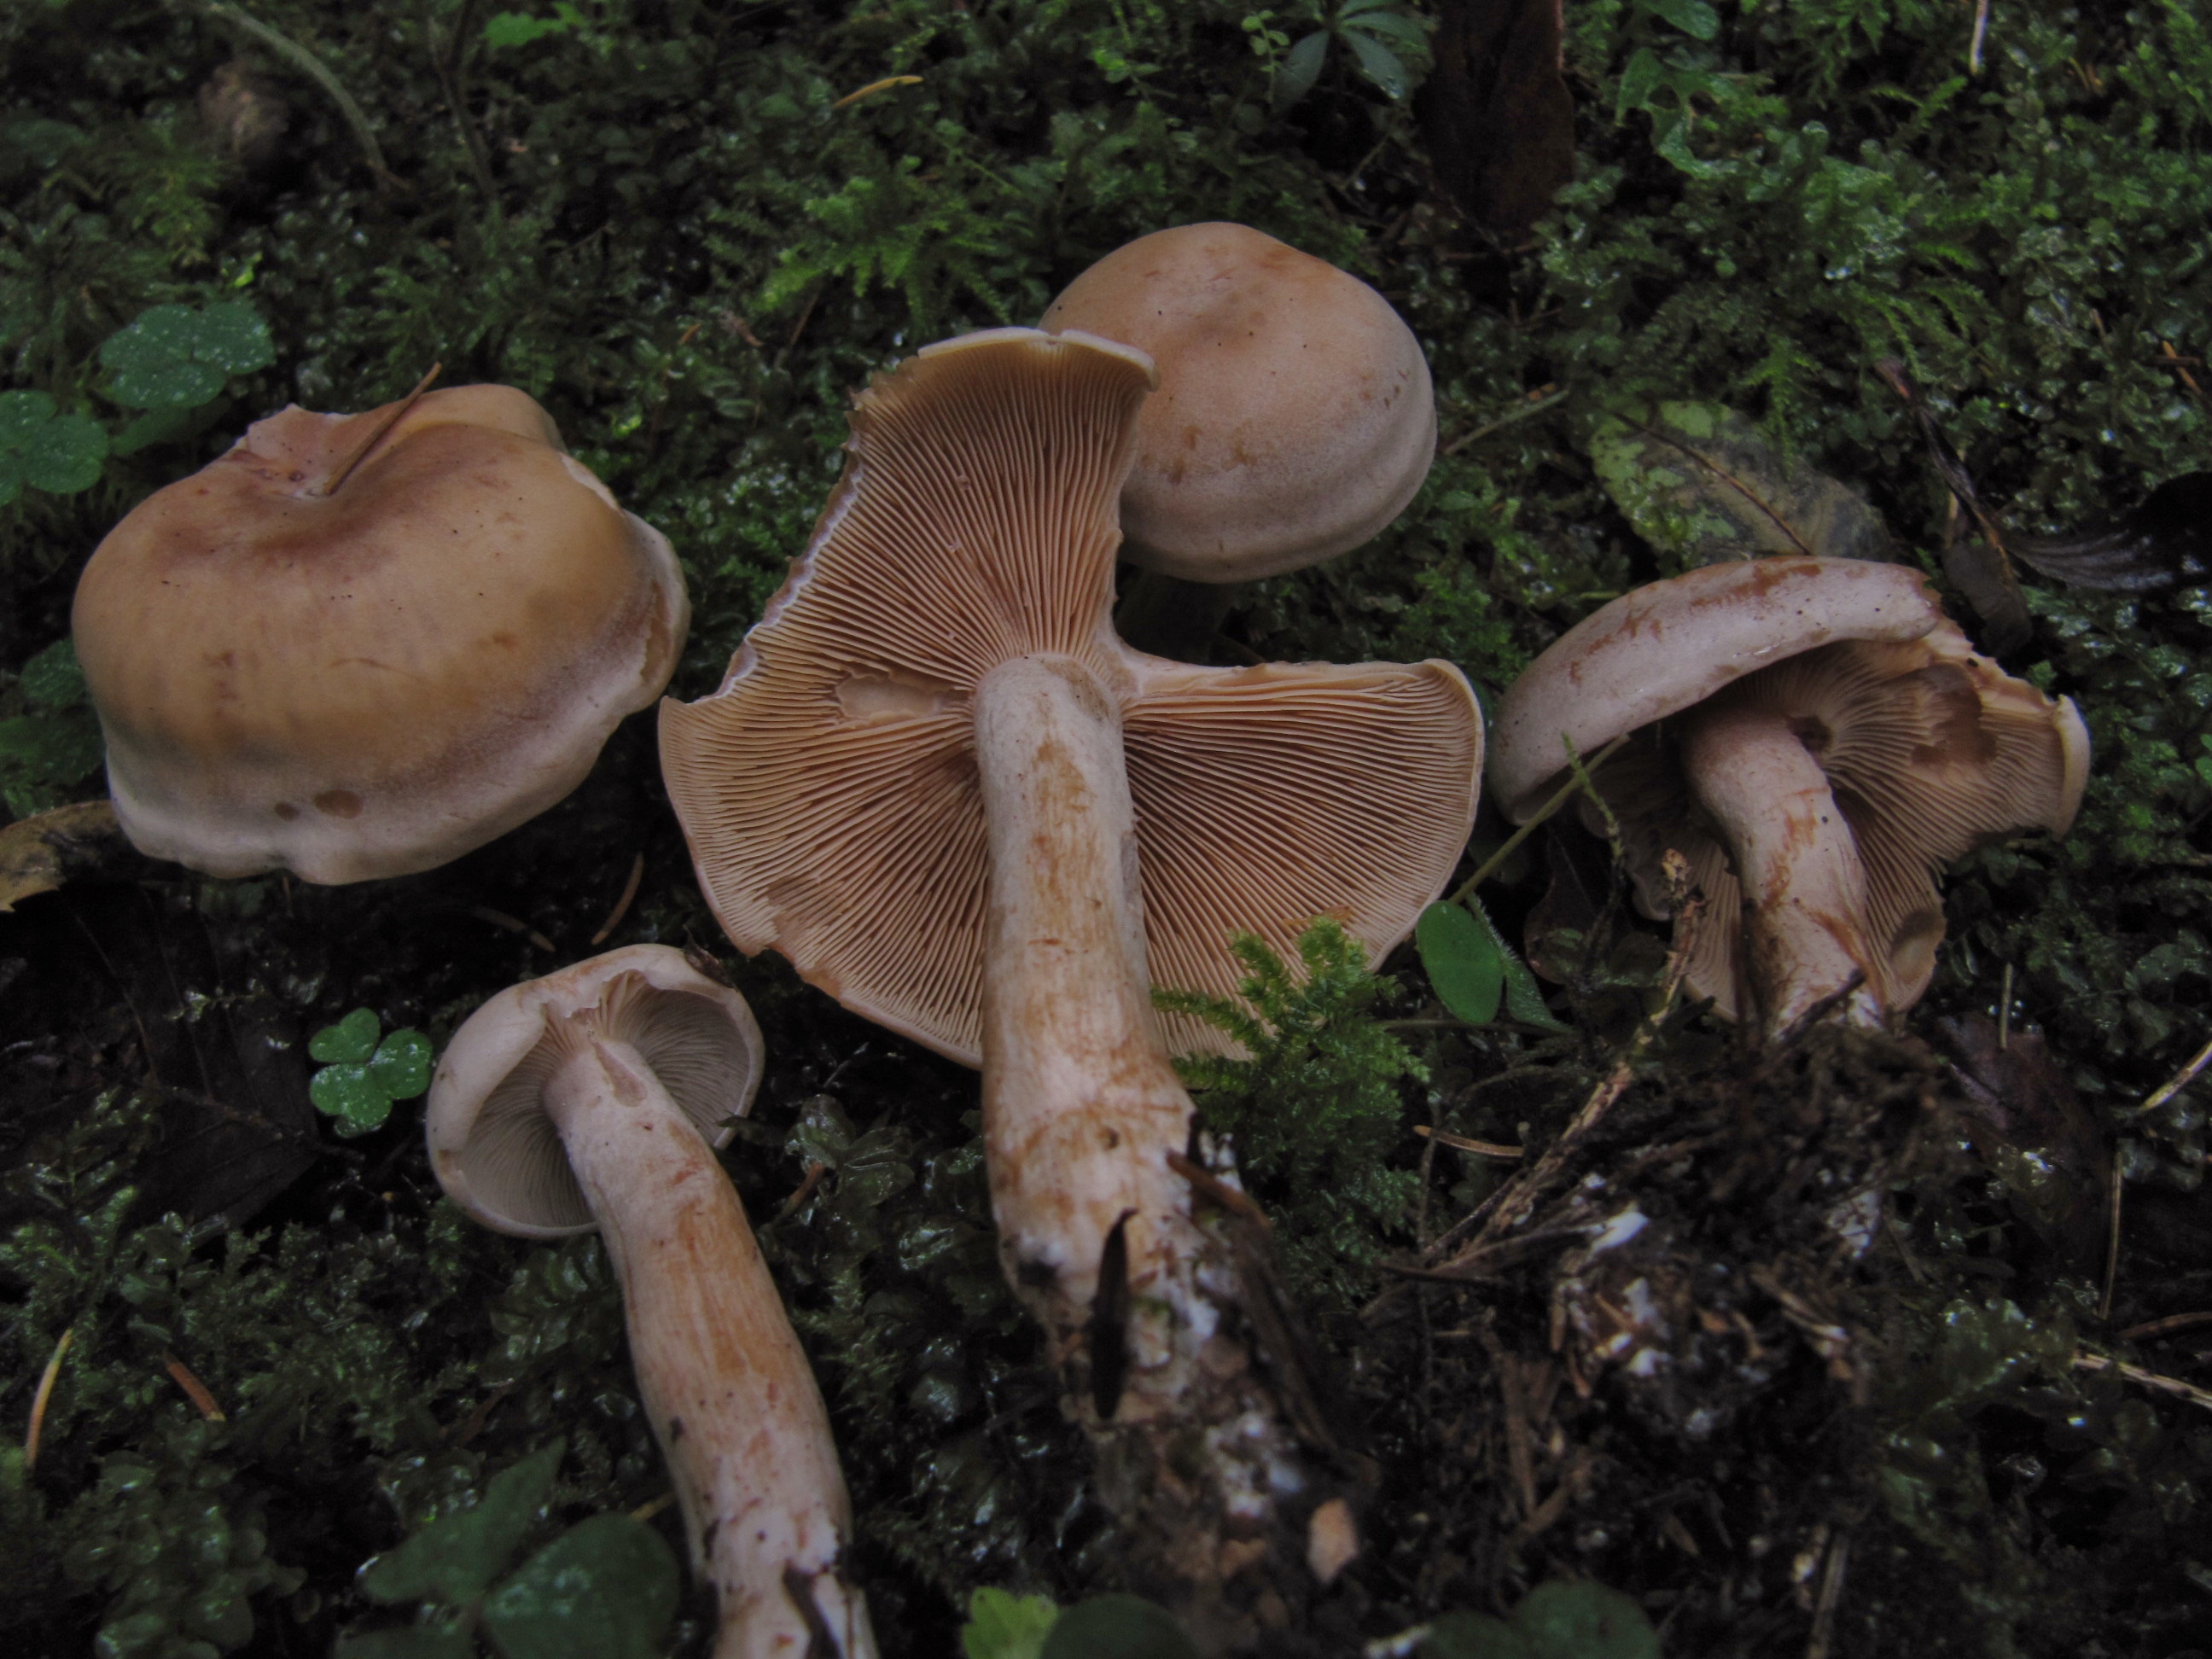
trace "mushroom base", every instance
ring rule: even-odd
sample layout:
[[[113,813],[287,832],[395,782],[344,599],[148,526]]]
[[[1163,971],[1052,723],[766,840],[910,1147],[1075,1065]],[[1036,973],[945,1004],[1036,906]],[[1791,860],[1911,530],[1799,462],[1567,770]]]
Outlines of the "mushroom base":
[[[1150,1000],[1134,824],[1116,701],[1091,670],[1069,657],[1014,659],[986,674],[975,694],[976,744],[990,845],[983,990],[983,1124],[1002,1261],[1017,1293],[1044,1328],[1072,1411],[1099,1449],[1101,1495],[1123,1520],[1129,1576],[1176,1607],[1212,1653],[1247,1650],[1310,1592],[1309,1517],[1342,1484],[1316,1466],[1327,1440],[1265,1263],[1263,1223],[1201,1224],[1189,1180],[1175,1166],[1189,1145],[1192,1104],[1171,1064]]]

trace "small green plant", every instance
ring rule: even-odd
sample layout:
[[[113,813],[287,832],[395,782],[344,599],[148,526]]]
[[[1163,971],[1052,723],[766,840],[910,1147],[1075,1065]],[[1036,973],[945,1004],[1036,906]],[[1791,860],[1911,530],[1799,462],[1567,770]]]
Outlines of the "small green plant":
[[[1044,1596],[1016,1596],[1004,1590],[985,1588],[974,1592],[961,1636],[963,1659],[1196,1659],[1198,1648],[1179,1623],[1157,1604],[1130,1595],[1109,1595],[1090,1598],[1063,1611]]]
[[[1537,981],[1471,893],[1458,902],[1439,901],[1425,908],[1416,926],[1415,942],[1424,968],[1440,1001],[1454,1017],[1480,1026],[1495,1020],[1502,1000],[1510,1019],[1554,1031],[1565,1029],[1544,1003]]]
[[[1332,43],[1340,42],[1365,78],[1395,102],[1404,100],[1428,62],[1427,24],[1419,15],[1391,0],[1345,0],[1325,14],[1321,27],[1291,42],[1287,32],[1273,27],[1273,13],[1248,15],[1243,23],[1256,52],[1273,60],[1273,104],[1278,112],[1291,107],[1313,90],[1326,66]]]
[[[380,1127],[389,1117],[393,1103],[422,1095],[429,1085],[433,1047],[423,1033],[405,1028],[379,1038],[381,1024],[373,1010],[358,1008],[337,1023],[316,1032],[309,1042],[309,1055],[323,1065],[310,1080],[310,1097],[317,1109],[337,1120],[340,1134],[362,1134]]]
[[[276,358],[267,325],[250,306],[234,300],[196,308],[175,304],[150,307],[104,343],[98,354],[100,365],[111,373],[110,394],[125,407],[156,411],[188,410],[210,403],[222,393],[230,377],[268,367]]]
[[[422,1604],[422,1621],[408,1627],[349,1635],[338,1644],[337,1659],[471,1659],[480,1631],[502,1659],[653,1659],[663,1651],[679,1595],[677,1561],[661,1534],[630,1516],[608,1512],[589,1517],[553,1540],[500,1579],[545,1510],[566,1443],[558,1440],[494,1477],[477,1506],[441,1518],[368,1565],[360,1577],[363,1594],[384,1605]]]
[[[54,398],[41,391],[15,391],[0,394],[0,507],[14,502],[26,485],[55,495],[76,494],[97,482],[108,449],[107,434],[94,418],[79,413],[59,413]]]
[[[1656,1633],[1641,1608],[1631,1598],[1592,1580],[1551,1580],[1534,1588],[1505,1620],[1465,1613],[1449,1613],[1431,1624],[1415,1650],[1418,1659],[1660,1659],[1661,1649]]]
[[[73,790],[100,766],[103,751],[100,728],[89,706],[85,681],[70,641],[64,639],[42,648],[25,663],[15,688],[23,712],[0,718],[0,796],[11,813],[21,818],[65,804]]]
[[[483,23],[483,40],[494,48],[525,46],[547,36],[583,31],[588,24],[582,12],[568,0],[556,0],[551,17],[539,17],[528,14],[508,11],[495,14]]]

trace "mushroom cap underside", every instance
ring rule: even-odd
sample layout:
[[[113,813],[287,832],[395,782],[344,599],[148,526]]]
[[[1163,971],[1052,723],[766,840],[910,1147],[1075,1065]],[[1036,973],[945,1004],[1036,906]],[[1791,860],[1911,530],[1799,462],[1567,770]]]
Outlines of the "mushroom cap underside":
[[[591,1231],[596,1224],[571,1171],[559,1134],[540,1103],[543,1087],[580,1042],[594,1038],[630,1044],[710,1146],[725,1145],[752,1102],[763,1069],[763,1044],[750,1010],[737,993],[702,975],[678,950],[645,944],[621,949],[496,994],[461,1024],[438,1061],[426,1106],[426,1133],[434,1169],[449,1196],[482,1225],[524,1237],[556,1237]]]
[[[1906,567],[1853,560],[1792,557],[1752,560],[1706,567],[1636,589],[1597,609],[1551,645],[1510,688],[1498,709],[1489,762],[1492,791],[1513,821],[1522,822],[1551,794],[1567,769],[1567,744],[1585,757],[1612,740],[1703,702],[1732,682],[1833,640],[1915,640],[1943,622],[1943,613],[1922,574]]]
[[[331,496],[317,489],[389,411],[342,417],[291,409],[259,423],[222,460],[151,496],[111,532],[88,565],[76,595],[74,634],[108,743],[111,783],[125,826],[142,849],[224,876],[283,866],[319,882],[404,873],[446,861],[547,808],[579,783],[617,721],[653,701],[672,671],[689,618],[681,575],[665,538],[617,507],[599,481],[556,447],[550,421],[523,394],[504,387],[461,387],[422,398]]]
[[[1892,1012],[1911,1006],[1929,984],[1945,925],[1936,872],[1977,848],[2035,828],[2063,835],[2079,806],[2090,760],[2087,732],[2070,700],[2053,699],[1981,656],[1947,619],[1916,640],[1842,641],[1819,647],[1735,682],[1716,697],[1780,718],[1820,763],[1866,876],[1865,932],[1880,959],[1867,965],[1870,988]],[[1686,976],[1693,990],[1733,1018],[1744,1000],[1740,942],[1742,896],[1727,847],[1702,814],[1665,726],[1650,727],[1597,774],[1598,787],[1619,821],[1641,909],[1657,919],[1668,914],[1658,860],[1668,847],[1682,854],[1709,903],[1692,948]]]
[[[1349,273],[1242,224],[1212,222],[1178,227],[1139,238],[1094,263],[1050,304],[1040,325],[1054,333],[1073,328],[1139,348],[1157,362],[1161,384],[1138,420],[1136,452],[1120,510],[1130,562],[1188,580],[1217,582],[1262,579],[1326,559],[1364,543],[1402,512],[1430,469],[1437,435],[1433,390],[1425,358],[1410,330],[1382,295]]]
[[[1470,828],[1481,762],[1480,721],[1465,678],[1447,663],[1199,669],[1131,653],[1109,631],[1115,507],[1131,422],[1150,380],[1142,358],[1079,337],[1004,330],[933,349],[881,379],[856,401],[848,471],[791,582],[741,647],[721,690],[694,704],[663,702],[663,770],[709,902],[732,940],[749,952],[772,946],[846,1006],[957,1060],[977,1065],[987,844],[969,700],[988,669],[1018,655],[1076,659],[1118,700],[1138,830],[1150,975],[1156,984],[1231,996],[1243,973],[1228,948],[1239,930],[1285,950],[1316,917],[1334,916],[1376,957],[1405,934],[1449,874]],[[1171,1048],[1224,1047],[1210,1026],[1164,1016]]]

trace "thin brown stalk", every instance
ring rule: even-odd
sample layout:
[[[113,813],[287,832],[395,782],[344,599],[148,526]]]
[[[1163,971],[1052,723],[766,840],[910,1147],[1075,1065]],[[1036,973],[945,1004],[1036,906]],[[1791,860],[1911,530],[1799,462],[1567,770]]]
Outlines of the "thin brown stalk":
[[[325,497],[334,495],[353,472],[416,404],[441,372],[442,363],[434,363],[407,396],[395,406],[337,470],[320,492]]]

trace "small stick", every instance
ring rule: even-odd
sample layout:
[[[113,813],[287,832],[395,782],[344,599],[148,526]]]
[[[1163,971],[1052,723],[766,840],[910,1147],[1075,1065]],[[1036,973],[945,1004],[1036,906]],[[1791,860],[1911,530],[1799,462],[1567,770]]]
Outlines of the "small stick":
[[[1272,1233],[1272,1225],[1264,1212],[1249,1194],[1223,1181],[1212,1172],[1179,1152],[1170,1151],[1165,1157],[1169,1166],[1194,1188],[1227,1213],[1234,1214],[1257,1226],[1263,1234]]]
[[[836,100],[830,106],[833,111],[843,109],[884,91],[921,83],[923,77],[917,75],[902,75],[891,76],[872,82]]]
[[[441,371],[442,363],[434,363],[405,398],[390,413],[336,471],[319,492],[325,498],[336,494],[343,483],[424,394]]]
[[[1997,1048],[2000,1054],[2008,1049],[2008,1034],[2014,974],[2013,964],[2008,962],[2004,965],[2002,979],[1997,1028]]]
[[[175,1355],[165,1350],[160,1356],[165,1369],[206,1421],[226,1421],[226,1416],[210,1390]]]
[[[2174,1077],[2148,1097],[2136,1111],[2139,1113],[2146,1113],[2165,1103],[2192,1082],[2212,1060],[2212,1040],[2209,1042]]]
[[[628,911],[639,891],[645,866],[644,854],[641,851],[635,855],[625,885],[613,908],[603,924],[588,941],[595,948],[610,937]]]
[[[676,1495],[672,1489],[630,1510],[631,1518],[641,1522],[650,1521],[674,1503]]]
[[[62,1363],[73,1341],[74,1328],[64,1330],[43,1371],[33,1398],[24,1446],[24,1467],[27,1473],[34,1467],[39,1450],[44,1422]]]
[[[1828,1659],[1836,1612],[1840,1598],[1850,1553],[1849,1534],[1838,1533],[1828,1546],[1805,1659]]]
[[[467,907],[469,915],[512,933],[525,936],[532,946],[544,952],[553,953],[557,948],[550,939],[528,923],[507,913],[481,904]]]
[[[210,17],[237,28],[308,76],[331,97],[356,140],[380,189],[404,189],[403,184],[387,169],[380,148],[362,109],[334,73],[308,48],[234,6],[216,0],[197,0],[197,9]]]
[[[1546,395],[1540,393],[1531,401],[1526,401],[1506,413],[1453,440],[1438,453],[1449,457],[1478,441],[1555,405],[1571,394],[1566,390],[1558,390]]]
[[[2168,1316],[2131,1327],[2117,1333],[2115,1340],[2127,1341],[2142,1340],[2203,1324],[2212,1323],[2212,1311],[2197,1311]]]
[[[1518,1146],[1466,1138],[1425,1125],[1416,1125],[1413,1132],[1432,1141],[1462,1151],[1502,1160],[1518,1160],[1525,1156],[1525,1149]]]
[[[1976,13],[1969,56],[1970,76],[1978,76],[1981,72],[1983,51],[1988,29],[1990,0],[1977,0]]]
[[[1450,896],[1449,902],[1463,904],[1481,883],[1489,878],[1534,830],[1561,809],[1585,787],[1585,775],[1573,775]],[[1628,740],[1626,733],[1612,740],[1582,764],[1583,774],[1593,773]]]
[[[2108,1194],[2108,1237],[2103,1289],[2100,1303],[2099,1319],[2109,1322],[2115,1290],[2121,1237],[2124,1177],[2122,1160],[2116,1155],[2112,1160]]]
[[[2115,1371],[2123,1378],[2172,1395],[2209,1410],[2212,1410],[2212,1394],[2182,1380],[2086,1352],[2075,1354],[2072,1362],[2073,1369],[2092,1372]]]
[[[800,1184],[787,1200],[768,1224],[772,1229],[797,1212],[818,1187],[827,1173],[829,1166],[825,1163],[816,1161],[809,1164]]]

